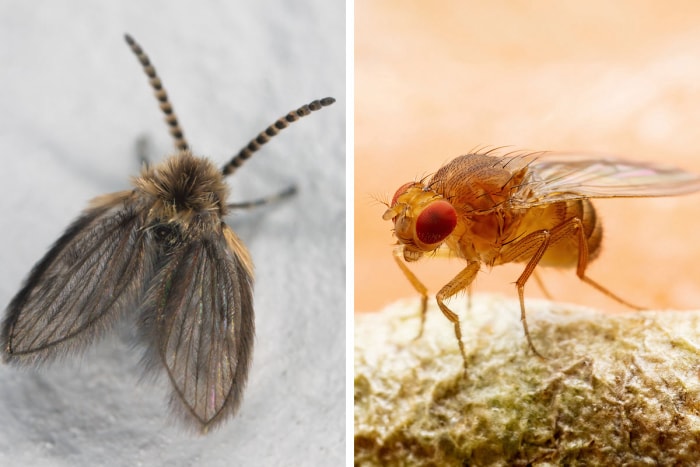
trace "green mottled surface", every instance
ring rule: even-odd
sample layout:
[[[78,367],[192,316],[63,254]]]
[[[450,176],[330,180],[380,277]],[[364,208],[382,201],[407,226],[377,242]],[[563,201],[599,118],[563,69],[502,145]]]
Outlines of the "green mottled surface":
[[[612,315],[572,306],[541,301],[528,301],[528,320],[535,345],[549,360],[538,359],[528,349],[519,319],[520,314],[517,302],[493,296],[477,296],[469,312],[464,301],[454,300],[449,305],[460,314],[470,365],[468,377],[464,376],[453,329],[431,300],[424,337],[413,341],[418,329],[418,301],[402,301],[378,313],[355,315],[355,461],[357,465],[589,465],[693,465],[700,461],[700,314],[696,312],[634,312]]]

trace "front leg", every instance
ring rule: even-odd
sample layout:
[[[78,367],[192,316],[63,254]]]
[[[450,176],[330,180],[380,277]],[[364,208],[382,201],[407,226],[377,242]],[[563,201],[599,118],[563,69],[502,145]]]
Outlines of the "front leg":
[[[453,323],[456,337],[463,360],[464,368],[466,374],[467,366],[467,358],[462,339],[462,335],[460,323],[458,315],[452,311],[445,305],[444,301],[462,291],[469,290],[470,287],[480,268],[480,263],[476,261],[468,262],[467,267],[460,272],[437,293],[436,298],[438,305],[445,316]]]
[[[427,311],[427,288],[415,275],[404,262],[403,246],[398,246],[393,251],[393,256],[396,263],[403,273],[406,278],[417,292],[421,295],[421,302],[420,313],[421,319],[419,332],[415,339],[417,339],[421,337],[423,333]]]

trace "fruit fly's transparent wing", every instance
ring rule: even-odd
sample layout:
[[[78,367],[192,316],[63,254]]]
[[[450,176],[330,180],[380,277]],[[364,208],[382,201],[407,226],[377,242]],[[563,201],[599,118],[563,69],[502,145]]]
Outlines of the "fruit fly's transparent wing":
[[[142,286],[151,274],[152,262],[144,254],[144,237],[142,233],[142,210],[129,201],[131,191],[101,197],[92,202],[92,206],[67,229],[41,261],[35,266],[23,287],[9,305],[3,325],[2,337],[5,360],[22,364],[41,362],[69,352],[83,349],[106,329],[123,311],[134,308],[143,291]]]
[[[518,191],[513,197],[511,208],[526,207],[584,198],[643,197],[654,197],[680,195],[700,191],[700,176],[672,167],[608,157],[594,157],[583,155],[560,153],[547,153],[536,155],[527,161],[528,175]]]
[[[252,284],[252,264],[245,248],[228,226],[221,224],[221,231],[184,244],[170,254],[155,277],[143,308],[144,332],[148,333],[146,340],[150,346],[149,367],[164,365],[173,387],[171,409],[194,427],[204,432],[235,412],[240,403],[252,354],[254,331]]]

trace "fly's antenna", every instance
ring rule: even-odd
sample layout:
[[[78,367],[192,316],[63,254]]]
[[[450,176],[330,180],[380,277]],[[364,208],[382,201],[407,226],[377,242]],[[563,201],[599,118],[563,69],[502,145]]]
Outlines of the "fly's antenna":
[[[160,108],[165,115],[165,120],[170,128],[170,132],[174,139],[175,147],[179,150],[188,150],[189,146],[185,138],[167,94],[162,85],[162,83],[148,57],[137,42],[129,35],[125,33],[125,40],[141,64],[144,71],[149,78],[149,82],[159,103]]]
[[[266,143],[281,130],[287,128],[290,124],[311,113],[321,109],[334,103],[335,99],[331,97],[328,97],[312,102],[288,113],[269,126],[255,138],[248,143],[245,147],[222,168],[223,175],[230,175]]]

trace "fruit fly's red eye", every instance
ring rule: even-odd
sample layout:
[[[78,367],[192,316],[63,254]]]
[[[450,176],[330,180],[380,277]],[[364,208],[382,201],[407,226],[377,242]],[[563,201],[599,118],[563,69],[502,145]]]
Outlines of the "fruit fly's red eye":
[[[396,205],[398,197],[399,197],[405,193],[411,186],[415,185],[415,182],[408,182],[401,186],[395,193],[392,199],[392,201],[390,207],[392,207]]]
[[[448,201],[443,200],[439,200],[431,203],[421,212],[416,221],[416,234],[419,240],[426,244],[434,244],[442,241],[451,234],[455,227],[457,222],[457,217],[455,209]]]

